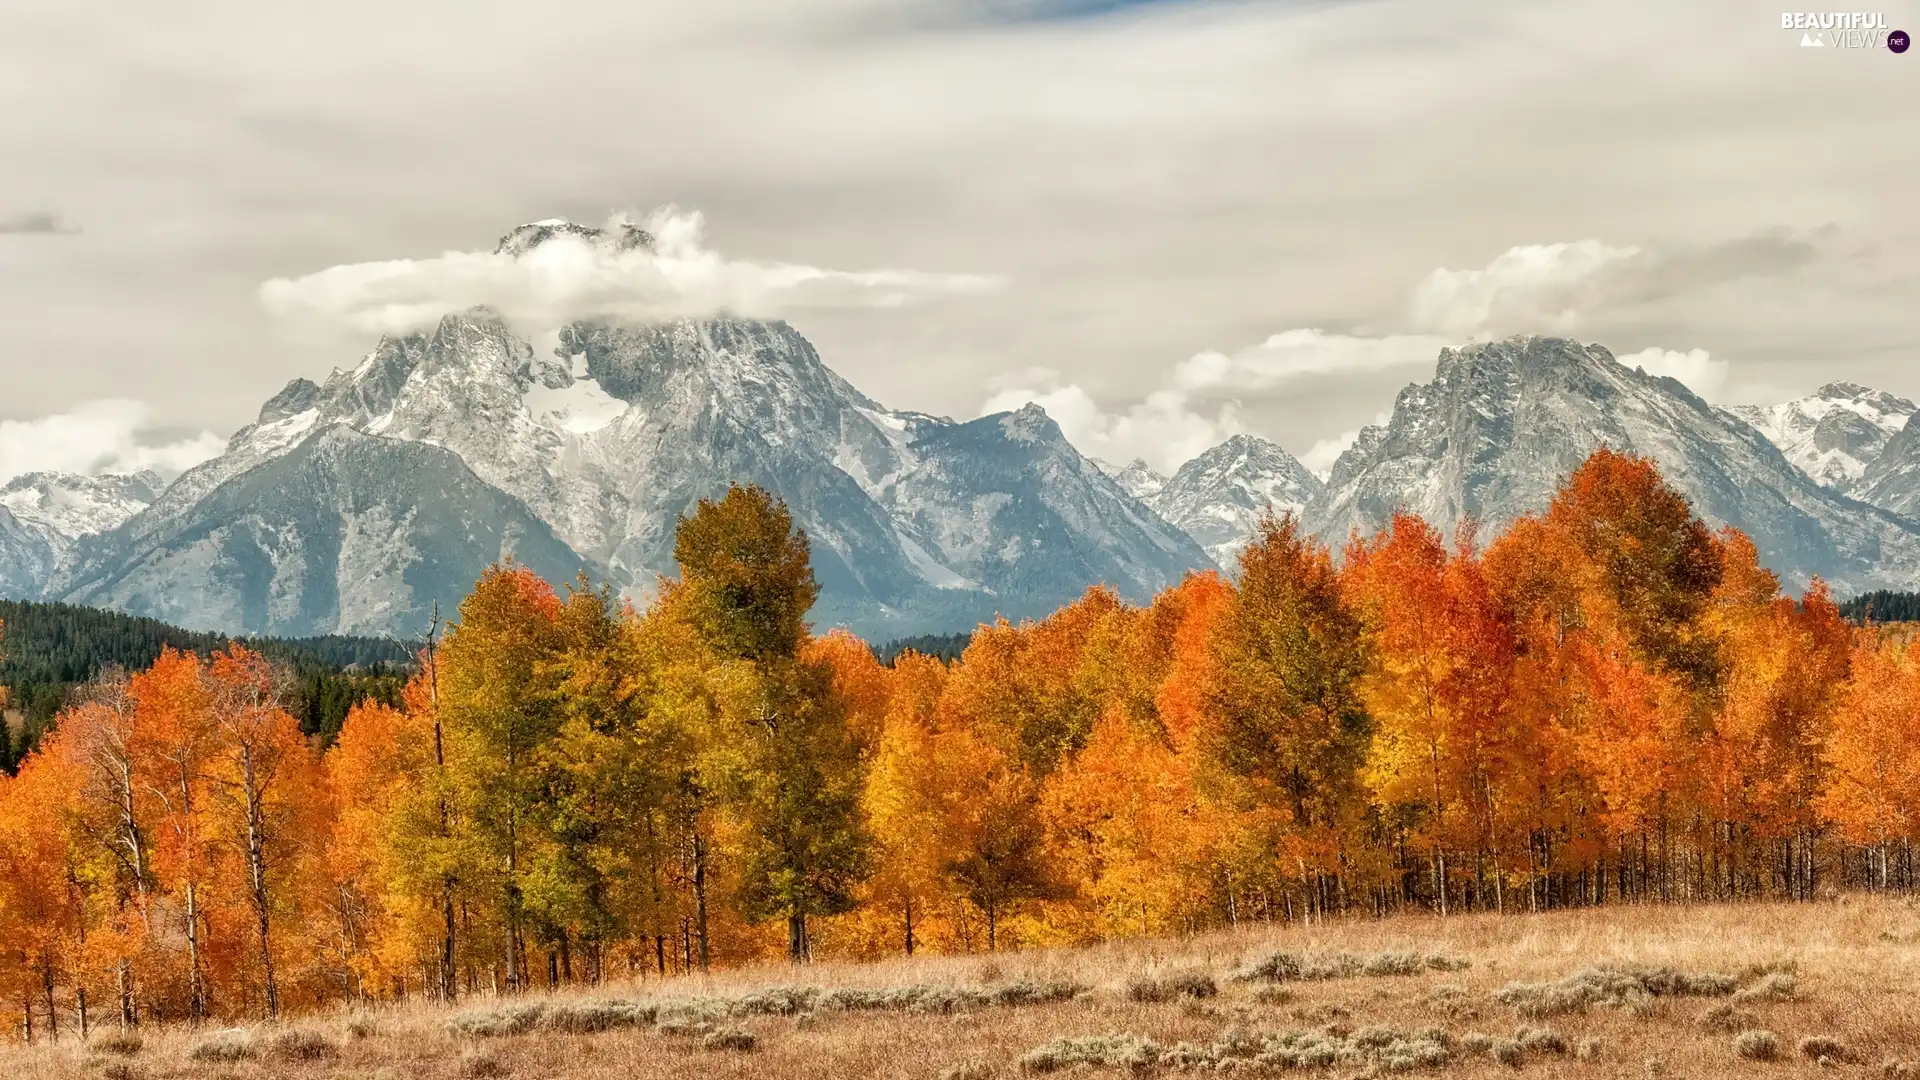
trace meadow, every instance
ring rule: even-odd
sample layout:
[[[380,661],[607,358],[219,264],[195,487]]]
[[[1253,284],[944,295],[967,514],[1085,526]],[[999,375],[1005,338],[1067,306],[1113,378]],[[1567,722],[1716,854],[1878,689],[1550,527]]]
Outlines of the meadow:
[[[316,1014],[284,1024],[117,1029],[0,1051],[6,1074],[52,1079],[465,1080],[469,1078],[829,1080],[857,1077],[952,1080],[1047,1076],[1190,1076],[1223,1073],[1356,1077],[1398,1074],[1455,1077],[1673,1077],[1858,1075],[1920,1077],[1920,903],[1909,897],[1844,895],[1815,902],[1607,907],[1526,915],[1414,913],[1249,926],[1186,938],[1120,941],[1089,947],[907,958],[869,963],[768,964],[552,994],[480,995],[448,1007],[421,1000]]]

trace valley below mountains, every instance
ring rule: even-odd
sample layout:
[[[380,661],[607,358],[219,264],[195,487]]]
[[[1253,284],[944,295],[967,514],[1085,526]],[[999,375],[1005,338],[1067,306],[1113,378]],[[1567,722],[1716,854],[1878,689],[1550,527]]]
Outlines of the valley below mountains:
[[[1715,408],[1677,382],[1624,366],[1599,345],[1528,336],[1443,350],[1432,381],[1403,389],[1386,424],[1367,428],[1322,478],[1272,441],[1238,434],[1163,477],[1142,462],[1108,468],[1080,453],[1038,405],[966,421],[883,407],[833,371],[792,325],[725,317],[636,325],[580,320],[528,337],[489,311],[449,312],[432,330],[382,339],[355,367],[287,385],[214,458],[177,477],[27,474],[0,488],[0,596],[91,604],[228,634],[420,636],[434,604],[449,612],[488,564],[509,556],[558,584],[583,574],[640,598],[671,574],[674,521],[733,482],[758,484],[783,498],[809,537],[823,593],[811,616],[818,627],[843,625],[872,640],[965,629],[984,619],[1045,614],[1101,582],[1139,602],[1194,570],[1229,570],[1265,510],[1290,512],[1335,546],[1407,508],[1453,533],[1470,521],[1490,530],[1544,506],[1563,476],[1600,445],[1651,457],[1705,519],[1752,535],[1766,565],[1793,587],[1822,576],[1840,593],[1920,586],[1920,442],[1911,401],[1845,382],[1775,407]],[[546,224],[513,230],[498,250],[523,255],[556,233]],[[617,246],[650,243],[637,229],[615,236],[567,225],[570,234]]]

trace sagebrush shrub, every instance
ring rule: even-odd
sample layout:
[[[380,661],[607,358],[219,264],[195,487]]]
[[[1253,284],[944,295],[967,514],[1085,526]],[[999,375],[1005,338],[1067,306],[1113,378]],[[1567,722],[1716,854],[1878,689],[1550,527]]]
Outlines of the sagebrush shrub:
[[[251,1031],[241,1028],[233,1028],[215,1032],[203,1038],[189,1050],[188,1057],[194,1061],[212,1063],[231,1063],[249,1060],[257,1055],[257,1047]]]
[[[1822,1063],[1839,1063],[1847,1061],[1849,1056],[1846,1046],[1838,1039],[1832,1036],[1815,1035],[1802,1038],[1798,1044],[1798,1050],[1801,1056]]]
[[[1736,1053],[1743,1058],[1756,1061],[1773,1061],[1779,1057],[1779,1039],[1773,1032],[1764,1030],[1743,1031],[1734,1037],[1733,1046]]]
[[[757,1048],[757,1038],[751,1033],[735,1027],[713,1031],[704,1036],[701,1043],[703,1049],[714,1051],[747,1052]]]
[[[320,1032],[308,1029],[295,1028],[280,1032],[273,1036],[269,1043],[269,1053],[277,1059],[289,1061],[312,1061],[325,1060],[337,1056],[338,1048],[333,1041]]]
[[[1146,1003],[1157,1003],[1171,1001],[1177,998],[1204,999],[1216,997],[1219,989],[1212,976],[1204,972],[1190,971],[1159,974],[1141,974],[1129,980],[1125,991],[1130,1000]]]

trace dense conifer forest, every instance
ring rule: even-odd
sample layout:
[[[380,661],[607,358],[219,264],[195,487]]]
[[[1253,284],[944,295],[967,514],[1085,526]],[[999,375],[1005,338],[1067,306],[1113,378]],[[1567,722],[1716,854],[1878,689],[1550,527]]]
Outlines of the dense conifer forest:
[[[9,771],[36,744],[48,721],[66,704],[71,688],[114,668],[136,671],[147,668],[168,648],[206,656],[230,644],[225,635],[186,630],[154,619],[59,603],[0,601],[0,687],[9,688],[8,709],[17,715],[0,750],[0,765]],[[405,670],[411,666],[419,644],[377,638],[332,636],[295,639],[239,638],[266,659],[285,666],[293,677],[286,704],[306,732],[332,739],[353,703],[368,698],[396,703]]]

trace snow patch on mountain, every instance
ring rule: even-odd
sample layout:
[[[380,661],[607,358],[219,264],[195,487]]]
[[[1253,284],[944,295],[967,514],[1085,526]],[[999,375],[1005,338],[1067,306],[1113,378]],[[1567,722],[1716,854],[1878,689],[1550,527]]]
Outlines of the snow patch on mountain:
[[[1851,489],[1892,438],[1920,408],[1908,399],[1850,382],[1835,382],[1824,385],[1808,396],[1769,406],[1735,406],[1728,410],[1763,433],[1787,458],[1821,484],[1844,492]]]

